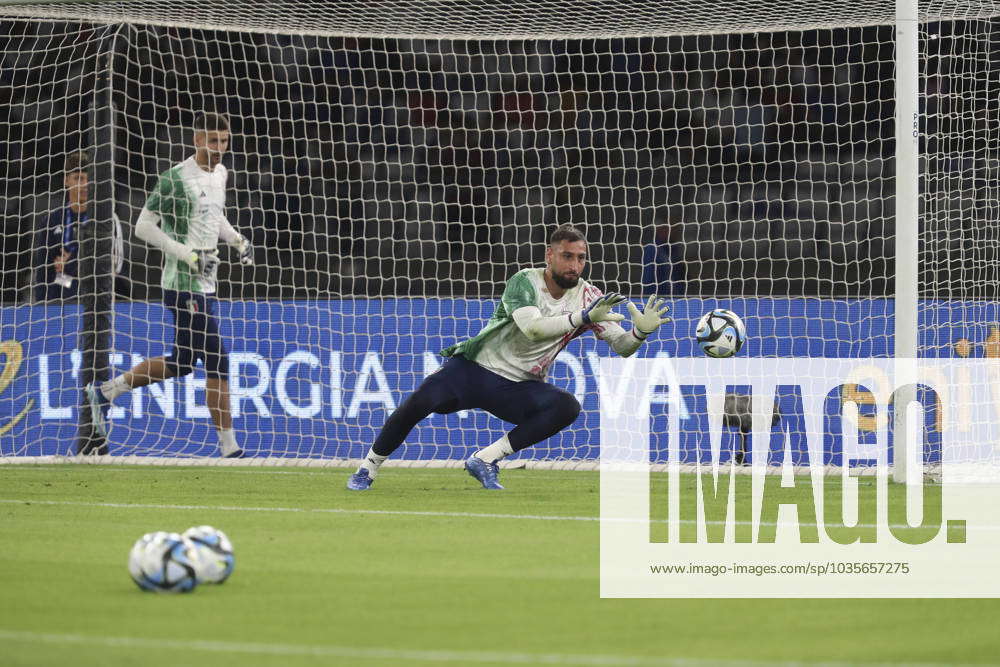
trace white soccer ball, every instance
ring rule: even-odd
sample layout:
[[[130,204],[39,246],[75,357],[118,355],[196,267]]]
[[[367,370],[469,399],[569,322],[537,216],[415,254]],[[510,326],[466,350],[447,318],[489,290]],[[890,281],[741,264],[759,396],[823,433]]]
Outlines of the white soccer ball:
[[[197,569],[199,582],[222,584],[232,574],[235,564],[235,559],[232,545],[226,534],[222,531],[207,525],[189,528],[183,535],[195,545],[198,553],[198,564]]]
[[[744,323],[738,315],[731,310],[723,309],[715,309],[705,314],[698,322],[695,334],[699,346],[708,356],[716,358],[728,358],[737,354],[746,341],[746,331]]]
[[[178,534],[160,531],[146,534],[135,543],[130,553],[128,566],[131,577],[142,590],[167,593],[188,592],[194,589],[197,584],[197,568],[198,556],[194,543]]]

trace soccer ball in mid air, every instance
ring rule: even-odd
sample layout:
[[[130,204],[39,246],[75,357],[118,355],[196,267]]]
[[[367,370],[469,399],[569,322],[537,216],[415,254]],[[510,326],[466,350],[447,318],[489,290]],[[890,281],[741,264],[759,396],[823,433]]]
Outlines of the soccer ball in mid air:
[[[160,531],[146,534],[135,543],[130,553],[129,562],[129,572],[136,584],[144,591],[165,592],[188,592],[194,589],[197,583],[198,554],[194,543],[178,534]]]
[[[205,525],[190,528],[182,535],[193,542],[198,552],[198,578],[200,582],[205,582],[221,584],[230,576],[234,569],[235,561],[232,544],[225,533],[210,526]]]
[[[699,346],[708,356],[716,358],[727,358],[736,355],[746,341],[746,331],[745,326],[738,314],[726,309],[715,309],[705,314],[698,322],[695,335]]]

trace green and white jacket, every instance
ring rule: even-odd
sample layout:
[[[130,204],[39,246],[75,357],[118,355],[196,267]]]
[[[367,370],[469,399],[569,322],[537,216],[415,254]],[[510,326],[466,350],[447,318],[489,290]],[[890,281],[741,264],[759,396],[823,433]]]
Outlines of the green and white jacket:
[[[620,356],[629,356],[640,346],[641,340],[614,322],[604,322],[573,327],[569,320],[569,314],[578,313],[604,292],[583,279],[556,300],[550,293],[544,281],[544,268],[528,268],[520,271],[507,282],[499,304],[484,328],[475,336],[443,350],[441,354],[448,357],[459,355],[513,381],[544,380],[557,356],[571,340],[589,330],[612,346]],[[522,328],[525,324],[525,317],[516,322],[515,313],[524,308],[530,308],[529,318],[566,318],[565,327],[555,327],[556,332],[545,338],[529,337]]]

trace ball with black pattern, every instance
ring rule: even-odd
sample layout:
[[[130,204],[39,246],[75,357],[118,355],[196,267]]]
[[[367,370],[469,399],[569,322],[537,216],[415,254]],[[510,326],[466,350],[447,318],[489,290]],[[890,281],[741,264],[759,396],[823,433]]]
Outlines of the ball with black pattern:
[[[707,313],[698,321],[695,334],[698,345],[708,356],[715,358],[727,358],[736,355],[746,342],[747,337],[745,325],[740,317],[732,311],[727,309],[717,308]]]
[[[235,558],[231,541],[224,532],[208,525],[191,527],[183,535],[195,544],[199,554],[198,578],[199,582],[220,584],[226,581],[233,572],[235,565]]]
[[[128,569],[133,580],[143,591],[165,593],[191,592],[198,584],[197,569],[199,563],[195,545],[189,540],[176,533],[159,531],[147,534],[135,542],[130,553]]]

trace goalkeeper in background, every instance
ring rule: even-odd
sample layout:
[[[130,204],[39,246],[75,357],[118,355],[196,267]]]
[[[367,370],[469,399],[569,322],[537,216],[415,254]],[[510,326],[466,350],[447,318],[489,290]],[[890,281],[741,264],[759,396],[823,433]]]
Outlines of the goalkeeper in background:
[[[112,402],[119,396],[136,388],[193,372],[195,362],[200,359],[206,371],[206,401],[217,431],[221,455],[232,458],[243,456],[232,427],[228,379],[228,354],[221,338],[216,317],[216,272],[219,264],[218,247],[220,239],[236,249],[243,265],[251,265],[253,260],[251,244],[231,226],[224,214],[228,171],[220,162],[230,142],[230,125],[225,115],[201,112],[196,119],[193,135],[195,154],[161,174],[154,190],[148,198],[135,226],[135,236],[164,252],[162,283],[164,303],[175,323],[175,343],[170,356],[148,359],[127,372],[99,385],[90,384],[85,389],[92,413],[94,427],[100,435],[107,437],[109,426],[108,414]]]
[[[432,413],[446,414],[469,408],[481,408],[503,420],[515,424],[515,428],[494,443],[475,453],[465,463],[465,469],[487,489],[500,489],[498,460],[557,434],[576,419],[582,407],[573,395],[544,381],[556,357],[572,339],[591,329],[621,356],[631,356],[648,336],[668,320],[662,298],[650,297],[642,313],[630,302],[626,303],[633,319],[630,332],[616,323],[625,318],[611,309],[627,299],[618,293],[606,294],[582,278],[586,261],[586,241],[580,230],[571,225],[560,225],[553,233],[545,255],[546,267],[522,269],[507,282],[501,301],[487,325],[474,337],[441,351],[450,360],[430,376],[391,414],[357,472],[351,476],[346,487],[351,490],[369,489],[381,465],[401,444],[415,425]]]

